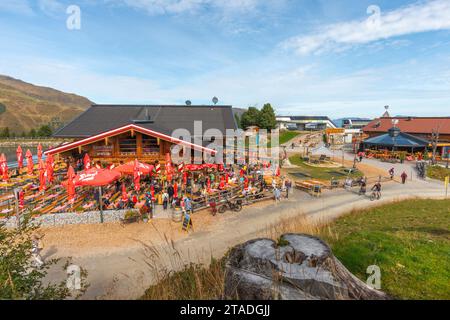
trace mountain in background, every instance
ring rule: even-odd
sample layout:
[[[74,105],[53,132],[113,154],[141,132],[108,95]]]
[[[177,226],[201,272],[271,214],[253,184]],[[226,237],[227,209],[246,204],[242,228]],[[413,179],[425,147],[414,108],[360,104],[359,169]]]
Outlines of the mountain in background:
[[[0,129],[8,127],[10,131],[20,135],[23,132],[28,132],[32,129],[36,129],[43,125],[50,124],[54,129],[66,123],[85,110],[93,103],[86,98],[73,94],[66,93],[50,88],[37,86],[6,76],[0,75]]]

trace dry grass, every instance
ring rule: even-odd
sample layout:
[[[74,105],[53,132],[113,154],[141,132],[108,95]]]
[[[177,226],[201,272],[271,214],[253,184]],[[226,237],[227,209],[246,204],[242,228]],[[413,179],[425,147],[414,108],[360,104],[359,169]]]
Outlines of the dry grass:
[[[212,257],[208,266],[200,263],[194,263],[186,264],[185,261],[191,259],[186,259],[175,246],[173,241],[165,237],[165,245],[157,248],[153,246],[142,243],[144,250],[145,262],[155,277],[155,284],[148,288],[141,299],[148,300],[209,300],[220,299],[223,295],[223,290],[225,275],[225,264],[227,257],[226,253],[219,261]],[[284,219],[271,225],[261,232],[259,236],[276,240],[283,234],[288,233],[304,233],[316,235],[323,231],[319,222],[313,222],[305,217],[296,218]],[[331,228],[328,233],[332,235]]]

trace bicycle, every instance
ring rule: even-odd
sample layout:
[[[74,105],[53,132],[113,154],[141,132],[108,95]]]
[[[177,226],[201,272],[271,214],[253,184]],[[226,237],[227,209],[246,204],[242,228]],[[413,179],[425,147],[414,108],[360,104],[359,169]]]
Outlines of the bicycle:
[[[370,197],[371,202],[372,201],[376,200],[380,200],[381,198],[381,192],[375,191],[373,191]]]
[[[219,207],[219,208],[218,212],[221,214],[225,213],[228,210],[236,212],[240,212],[242,209],[242,204],[238,202],[231,202],[231,201],[227,199],[226,202],[226,203]]]

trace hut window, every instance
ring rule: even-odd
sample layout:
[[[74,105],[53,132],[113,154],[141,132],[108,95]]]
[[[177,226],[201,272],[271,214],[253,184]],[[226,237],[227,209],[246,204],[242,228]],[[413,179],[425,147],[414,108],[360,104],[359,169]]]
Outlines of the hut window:
[[[158,144],[158,139],[154,137],[148,136],[143,136],[142,141],[142,151],[144,155],[151,155],[158,154],[158,156],[160,152],[160,148]]]

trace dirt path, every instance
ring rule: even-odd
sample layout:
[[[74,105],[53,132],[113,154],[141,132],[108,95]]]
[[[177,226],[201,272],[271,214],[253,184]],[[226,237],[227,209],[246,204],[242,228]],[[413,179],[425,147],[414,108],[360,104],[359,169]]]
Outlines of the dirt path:
[[[156,280],[155,274],[145,262],[144,250],[141,241],[154,248],[154,252],[158,252],[156,262],[174,271],[182,267],[182,262],[174,258],[174,247],[185,262],[195,262],[208,263],[211,256],[219,258],[232,246],[268,232],[267,227],[284,219],[305,216],[315,220],[333,219],[354,209],[361,209],[387,202],[414,197],[434,198],[443,197],[444,193],[443,186],[434,182],[413,181],[405,186],[395,182],[383,185],[383,199],[378,202],[370,202],[366,197],[360,197],[354,193],[342,190],[326,193],[320,198],[315,198],[296,190],[290,200],[285,200],[276,205],[272,203],[246,208],[239,214],[227,213],[222,216],[210,217],[209,225],[201,226],[200,222],[203,217],[207,222],[207,213],[203,213],[205,217],[193,215],[195,231],[188,236],[172,230],[171,222],[154,224],[130,226],[121,231],[117,225],[89,226],[70,227],[70,238],[64,231],[58,236],[47,230],[46,242],[50,247],[47,253],[49,257],[74,255],[74,262],[86,268],[89,273],[88,281],[92,284],[84,297],[88,299],[109,298],[134,299],[140,296],[148,286]],[[51,280],[64,279],[65,275],[55,272],[51,274]],[[76,249],[70,246],[74,243],[78,245]],[[111,237],[112,233],[115,240],[110,243]]]

